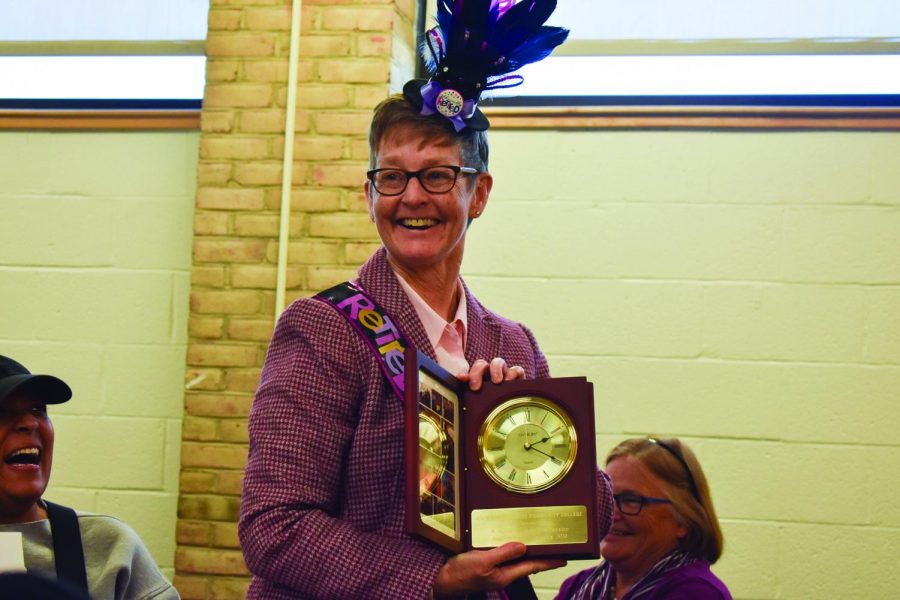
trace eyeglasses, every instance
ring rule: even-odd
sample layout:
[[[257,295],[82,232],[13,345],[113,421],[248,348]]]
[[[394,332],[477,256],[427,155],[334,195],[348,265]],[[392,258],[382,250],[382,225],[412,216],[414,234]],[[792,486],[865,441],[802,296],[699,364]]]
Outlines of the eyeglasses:
[[[416,178],[424,189],[431,193],[445,193],[453,189],[460,174],[471,175],[481,173],[475,168],[451,165],[440,165],[413,171],[389,168],[375,169],[367,172],[367,177],[372,183],[378,193],[387,196],[399,195],[404,192],[411,178]]]
[[[632,493],[613,494],[613,496],[616,506],[622,514],[634,516],[639,514],[645,504],[672,504],[671,500],[663,498],[646,497]]]

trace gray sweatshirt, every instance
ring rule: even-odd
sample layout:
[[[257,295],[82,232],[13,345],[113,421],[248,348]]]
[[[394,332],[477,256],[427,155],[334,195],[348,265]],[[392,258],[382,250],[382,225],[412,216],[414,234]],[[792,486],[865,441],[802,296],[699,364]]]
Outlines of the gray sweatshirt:
[[[179,594],[161,572],[141,539],[127,524],[113,517],[77,511],[85,557],[89,593],[92,600],[179,600]],[[0,525],[0,532],[22,532],[25,566],[29,573],[36,573],[55,580],[56,574],[51,531],[48,519],[28,523]]]

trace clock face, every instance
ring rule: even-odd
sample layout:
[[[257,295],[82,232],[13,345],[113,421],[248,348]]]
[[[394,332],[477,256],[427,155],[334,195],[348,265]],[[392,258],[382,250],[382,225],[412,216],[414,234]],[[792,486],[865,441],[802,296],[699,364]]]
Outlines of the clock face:
[[[534,493],[551,487],[563,479],[574,463],[577,449],[576,433],[571,419],[565,411],[552,401],[538,397],[522,397],[505,401],[496,407],[485,420],[481,428],[477,443],[479,459],[486,474],[499,485],[508,490],[521,493]]]

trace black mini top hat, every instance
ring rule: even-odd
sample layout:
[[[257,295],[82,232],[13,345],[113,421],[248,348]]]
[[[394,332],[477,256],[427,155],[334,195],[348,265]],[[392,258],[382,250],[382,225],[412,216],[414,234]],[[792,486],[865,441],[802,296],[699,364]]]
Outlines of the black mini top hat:
[[[0,404],[17,391],[26,390],[30,392],[34,398],[47,404],[58,404],[68,401],[72,396],[72,392],[69,386],[59,378],[49,375],[33,374],[25,367],[13,359],[0,355]]]
[[[543,25],[556,8],[556,0],[462,0],[437,0],[437,26],[425,33],[421,44],[423,58],[431,79],[413,79],[404,86],[403,93],[412,106],[425,115],[438,113],[450,120],[457,132],[467,128],[478,131],[487,130],[489,121],[476,106],[484,91],[521,85],[523,76],[513,73],[524,65],[542,60],[567,38],[569,31],[563,28]]]

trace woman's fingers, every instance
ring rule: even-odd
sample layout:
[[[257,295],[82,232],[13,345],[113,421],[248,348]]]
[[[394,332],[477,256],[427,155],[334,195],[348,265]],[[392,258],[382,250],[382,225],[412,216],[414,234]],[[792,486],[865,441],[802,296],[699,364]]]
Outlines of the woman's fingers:
[[[503,357],[495,357],[489,362],[484,359],[478,359],[471,366],[468,373],[461,373],[456,377],[462,381],[467,381],[471,390],[476,391],[481,388],[486,376],[489,377],[491,382],[498,384],[504,381],[519,379],[524,379],[526,374],[524,368],[520,366],[509,366]]]

